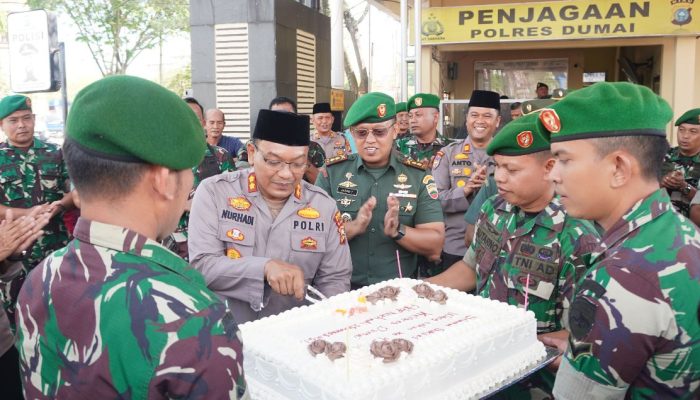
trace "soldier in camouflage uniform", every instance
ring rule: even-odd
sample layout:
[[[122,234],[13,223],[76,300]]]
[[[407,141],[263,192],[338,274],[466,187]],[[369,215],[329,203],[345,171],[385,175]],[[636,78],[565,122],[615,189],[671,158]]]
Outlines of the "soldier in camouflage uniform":
[[[311,120],[316,132],[312,136],[312,141],[317,143],[322,147],[327,158],[345,155],[351,153],[350,144],[344,135],[340,132],[336,132],[332,131],[334,119],[329,103],[315,103],[313,108]]]
[[[598,243],[598,235],[591,223],[568,216],[558,197],[554,193],[554,185],[546,178],[554,163],[547,140],[543,135],[538,124],[537,114],[529,114],[507,124],[488,146],[487,151],[497,164],[495,176],[499,194],[486,200],[477,223],[474,240],[462,260],[428,281],[461,290],[476,290],[477,295],[525,308],[533,312],[537,320],[537,331],[540,336],[568,337],[564,322],[567,318],[576,280],[586,272],[591,252]],[[516,399],[539,398],[550,395],[555,375],[545,371],[508,391],[503,397]]]
[[[407,109],[409,114],[410,128],[410,133],[396,140],[396,148],[404,156],[421,163],[427,168],[432,164],[432,161],[438,151],[450,142],[447,138],[441,135],[437,130],[439,115],[439,109],[440,101],[438,97],[432,94],[418,93],[410,98],[407,104]]]
[[[62,219],[62,212],[74,207],[72,197],[69,193],[69,180],[61,150],[56,146],[34,137],[34,119],[29,98],[21,95],[14,95],[3,98],[0,102],[0,125],[8,140],[0,144],[0,182],[2,189],[0,193],[0,214],[4,217],[6,209],[12,209],[15,216],[20,217],[29,213],[34,207],[41,207],[53,217],[44,229],[45,235],[38,239],[30,249],[26,251],[23,259],[24,271],[9,284],[2,287],[5,306],[13,322],[13,303],[26,274],[51,252],[64,246],[68,240],[68,233]]]
[[[234,171],[235,167],[231,156],[227,150],[221,147],[207,144],[203,161],[197,166],[192,168],[194,176],[194,181],[191,196],[192,197],[197,187],[202,180],[226,171]],[[189,201],[186,210],[181,217],[176,229],[163,243],[167,248],[181,256],[183,259],[188,260],[188,250],[187,246],[189,213],[190,203]],[[190,97],[184,99],[185,101],[195,113],[204,127],[203,109],[196,99]]]
[[[690,202],[698,191],[698,185],[700,177],[700,108],[687,111],[674,123],[678,128],[677,135],[679,146],[669,150],[664,159],[662,171],[663,175],[662,186],[666,188],[671,198],[672,203],[684,216],[689,217]]]
[[[669,104],[646,87],[622,82],[613,83],[601,82],[572,93],[551,108],[540,111],[540,119],[550,135],[551,149],[557,161],[550,175],[570,215],[595,221],[603,231],[601,243],[592,255],[592,264],[585,276],[578,282],[569,314],[568,327],[571,333],[565,357],[558,371],[553,393],[557,399],[698,399],[700,378],[700,234],[693,224],[674,210],[668,195],[659,185],[661,163],[668,146],[665,127],[672,115]]]
[[[67,136],[64,145],[66,160],[73,184],[80,195],[82,214],[76,225],[74,241],[45,259],[28,278],[19,295],[17,319],[21,374],[26,398],[37,399],[69,398],[102,399],[106,398],[163,399],[179,398],[198,399],[238,398],[244,395],[241,345],[236,324],[227,307],[206,286],[203,277],[179,257],[158,243],[176,226],[192,186],[192,168],[201,162],[206,147],[200,124],[194,115],[178,97],[155,83],[129,76],[111,76],[89,85],[76,96],[67,121]],[[163,141],[172,141],[180,146],[162,147]]]
[[[410,129],[409,131],[410,124],[409,113],[407,107],[407,102],[397,102],[396,105],[396,123],[395,128],[397,132],[397,140],[398,140],[410,134]]]

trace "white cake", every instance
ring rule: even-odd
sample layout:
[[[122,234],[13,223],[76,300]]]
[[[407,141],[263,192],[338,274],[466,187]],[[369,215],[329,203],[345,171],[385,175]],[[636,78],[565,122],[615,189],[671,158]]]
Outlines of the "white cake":
[[[475,398],[529,368],[544,358],[545,348],[536,338],[536,322],[533,313],[499,302],[432,285],[433,290],[442,290],[430,300],[420,297],[413,288],[423,282],[409,279],[394,279],[333,297],[317,304],[296,308],[278,315],[240,325],[243,338],[244,369],[251,397],[256,400],[297,399],[321,400],[370,399],[462,399]],[[394,299],[378,299],[372,294],[386,287],[400,288]],[[382,340],[404,339],[412,344],[412,350],[401,340],[403,351],[393,352],[399,348]],[[389,354],[385,358],[374,356],[371,350],[374,342],[375,353],[381,346]],[[336,350],[346,351],[323,353],[324,343]],[[320,354],[315,355],[309,347],[313,347]]]

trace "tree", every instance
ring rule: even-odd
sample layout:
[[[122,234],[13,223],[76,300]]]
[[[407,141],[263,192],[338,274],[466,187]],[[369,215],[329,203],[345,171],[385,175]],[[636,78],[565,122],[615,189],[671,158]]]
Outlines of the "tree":
[[[186,90],[192,87],[191,80],[191,65],[188,65],[184,67],[170,76],[165,87],[166,87],[180,96],[183,96]]]
[[[32,9],[45,9],[66,14],[72,19],[79,31],[77,40],[85,42],[103,76],[126,73],[128,67],[141,52],[159,45],[162,38],[178,32],[187,31],[189,26],[189,16],[188,3],[180,0],[27,0]]]
[[[344,10],[343,14],[344,24],[346,29],[350,35],[356,62],[358,67],[358,71],[360,76],[359,82],[348,61],[347,50],[344,50],[344,57],[345,61],[344,66],[351,91],[355,93],[367,93],[369,77],[359,47],[358,39],[359,25],[369,12],[370,6],[368,2],[359,17],[355,18],[349,9]]]

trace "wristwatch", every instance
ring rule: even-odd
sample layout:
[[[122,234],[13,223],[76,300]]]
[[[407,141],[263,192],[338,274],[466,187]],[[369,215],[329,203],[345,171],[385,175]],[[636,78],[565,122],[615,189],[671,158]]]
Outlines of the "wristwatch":
[[[693,188],[690,184],[686,184],[686,186],[680,190],[683,195],[687,195],[691,192]]]
[[[392,240],[397,241],[401,240],[405,235],[405,226],[402,224],[400,224],[397,230],[397,234],[392,237]]]

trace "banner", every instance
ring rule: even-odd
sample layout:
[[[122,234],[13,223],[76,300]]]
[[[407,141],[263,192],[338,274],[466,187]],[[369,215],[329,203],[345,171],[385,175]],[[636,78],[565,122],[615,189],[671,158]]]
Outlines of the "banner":
[[[423,9],[421,30],[423,44],[429,45],[433,44],[584,39],[655,36],[696,35],[700,33],[700,17],[693,18],[692,12],[695,0],[612,1],[601,0],[585,1],[575,0],[551,2],[450,7],[436,7]]]

